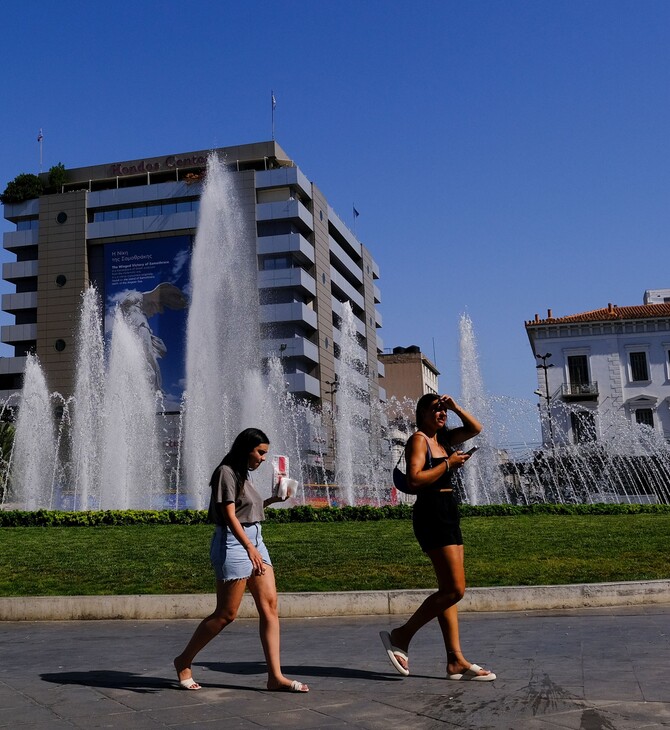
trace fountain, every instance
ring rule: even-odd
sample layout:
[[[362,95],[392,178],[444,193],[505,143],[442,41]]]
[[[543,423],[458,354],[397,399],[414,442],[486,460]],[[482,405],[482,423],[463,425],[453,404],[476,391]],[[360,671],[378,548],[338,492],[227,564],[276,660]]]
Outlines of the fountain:
[[[316,474],[326,490],[318,498],[329,504],[381,504],[390,501],[391,439],[397,449],[413,429],[413,404],[390,401],[382,414],[382,404],[370,403],[365,351],[358,342],[357,319],[349,303],[341,304],[333,412],[327,404],[318,410],[294,398],[288,390],[282,357],[261,352],[255,233],[240,209],[234,176],[218,158],[211,156],[201,200],[200,217],[191,263],[186,355],[186,384],[180,412],[166,420],[164,398],[155,376],[147,366],[147,353],[122,306],[116,307],[105,364],[100,301],[94,287],[82,294],[74,393],[67,402],[49,391],[36,356],[28,356],[11,460],[11,492],[8,502],[27,508],[115,509],[206,506],[210,474],[239,430],[254,425],[267,432],[274,452],[289,455],[293,476]],[[486,425],[477,442],[481,448],[462,471],[462,499],[472,504],[511,502],[669,501],[670,449],[662,436],[647,427],[632,425],[611,413],[601,425],[601,440],[572,445],[557,437],[551,448],[539,444],[538,406],[526,400],[488,396],[481,375],[473,323],[467,314],[460,317],[461,402]],[[324,464],[325,420],[333,426],[335,485],[329,484]],[[387,421],[398,431],[393,439],[373,426]],[[296,499],[301,504],[315,497],[301,488]],[[160,441],[176,444],[173,455],[160,448]]]
[[[13,453],[11,461],[11,479],[14,489],[21,498],[21,503],[26,509],[33,510],[53,503],[53,495],[55,484],[56,453],[57,441],[53,415],[52,402],[43,373],[35,356],[28,355],[24,375],[24,384],[19,402]]]
[[[493,443],[490,429],[485,427],[476,442],[479,448],[475,458],[471,459],[462,475],[465,489],[471,504],[489,503],[498,503],[508,501],[500,476],[497,450]],[[486,396],[480,369],[473,324],[468,314],[462,314],[459,322],[460,340],[461,398],[464,408],[474,414],[484,425],[493,423],[493,414],[490,401]]]
[[[190,305],[186,337],[186,388],[177,427],[180,447],[175,455],[163,454],[159,442],[172,426],[164,412],[163,397],[147,364],[146,352],[126,308],[117,305],[108,326],[112,333],[105,362],[102,326],[102,308],[94,286],[83,292],[77,339],[75,386],[72,398],[62,405],[58,433],[53,419],[54,403],[62,400],[58,394],[50,394],[37,359],[29,356],[20,400],[11,479],[12,501],[29,508],[116,509],[157,508],[170,503],[179,508],[207,506],[209,476],[238,431],[255,424],[268,434],[274,452],[289,456],[293,473],[302,474],[304,447],[309,431],[319,428],[319,416],[289,394],[281,357],[261,357],[256,254],[249,242],[255,238],[241,212],[233,176],[216,156],[211,156],[201,200],[201,213],[191,262]],[[64,430],[70,435],[68,448],[62,450],[57,436]],[[306,501],[301,488],[296,500]],[[222,266],[212,266],[211,261],[222,261]]]
[[[464,499],[472,504],[512,502],[516,503],[557,502],[587,503],[602,502],[670,502],[670,447],[660,433],[645,425],[631,424],[620,412],[606,411],[601,414],[600,439],[575,444],[570,443],[565,434],[557,433],[553,445],[540,445],[537,406],[525,400],[486,395],[481,376],[472,320],[464,313],[460,320],[462,400],[465,408],[474,412],[486,426],[476,442],[481,448],[462,471]],[[570,423],[570,413],[580,410],[578,406],[556,401],[551,408],[565,410],[564,423]],[[527,441],[529,433],[535,433],[535,438]]]

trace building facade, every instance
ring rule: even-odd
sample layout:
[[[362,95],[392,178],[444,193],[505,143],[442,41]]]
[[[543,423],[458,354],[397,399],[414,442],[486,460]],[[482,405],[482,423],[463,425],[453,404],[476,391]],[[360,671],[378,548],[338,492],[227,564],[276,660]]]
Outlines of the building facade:
[[[2,309],[14,317],[16,323],[2,327],[1,341],[15,350],[12,357],[0,358],[0,399],[20,390],[27,353],[38,354],[50,388],[68,398],[73,388],[76,346],[75,335],[82,291],[93,282],[108,297],[124,265],[129,271],[154,259],[168,259],[172,250],[192,246],[197,227],[200,196],[209,151],[198,151],[67,170],[67,181],[60,192],[4,207],[4,217],[16,225],[16,230],[4,233],[3,247],[17,258],[3,266],[3,278],[15,286],[15,292],[2,296]],[[362,365],[369,374],[370,401],[386,398],[379,383],[384,371],[378,356],[384,349],[378,331],[381,325],[378,264],[334,211],[319,188],[307,178],[276,142],[271,141],[214,150],[236,174],[243,216],[255,232],[262,348],[265,355],[281,355],[291,393],[319,405],[336,379],[340,319],[343,303],[349,302],[354,312]]]
[[[525,325],[531,348],[537,360],[538,388],[542,418],[543,440],[545,444],[580,443],[608,438],[607,429],[620,418],[631,424],[643,424],[652,428],[665,438],[670,440],[670,290],[650,290],[645,293],[643,305],[623,306],[609,305],[605,308],[562,317],[553,317],[551,309],[544,320],[537,315]]]
[[[416,401],[423,395],[427,393],[438,393],[438,382],[439,372],[434,364],[423,354],[418,346],[413,345],[408,347],[394,347],[391,353],[385,353],[379,356],[385,370],[384,383],[386,394],[390,400],[393,396],[399,401],[406,399]]]

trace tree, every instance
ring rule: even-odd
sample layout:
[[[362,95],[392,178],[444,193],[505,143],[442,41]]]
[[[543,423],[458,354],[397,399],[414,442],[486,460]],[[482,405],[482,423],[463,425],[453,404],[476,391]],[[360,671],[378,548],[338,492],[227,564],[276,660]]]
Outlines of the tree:
[[[19,174],[14,180],[9,182],[4,192],[0,197],[0,201],[4,204],[21,203],[21,202],[39,197],[44,191],[44,185],[38,176],[31,174]]]
[[[59,162],[58,164],[51,167],[48,174],[48,185],[45,192],[54,193],[60,193],[63,185],[67,182],[68,177],[67,172],[63,164]]]

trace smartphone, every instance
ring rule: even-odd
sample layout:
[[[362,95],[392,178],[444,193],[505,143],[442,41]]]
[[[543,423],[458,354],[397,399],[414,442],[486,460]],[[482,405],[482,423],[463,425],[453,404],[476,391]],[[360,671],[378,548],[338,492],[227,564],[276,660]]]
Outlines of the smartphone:
[[[475,453],[478,449],[480,447],[476,446],[471,447],[468,451],[464,452],[466,455],[470,456]]]

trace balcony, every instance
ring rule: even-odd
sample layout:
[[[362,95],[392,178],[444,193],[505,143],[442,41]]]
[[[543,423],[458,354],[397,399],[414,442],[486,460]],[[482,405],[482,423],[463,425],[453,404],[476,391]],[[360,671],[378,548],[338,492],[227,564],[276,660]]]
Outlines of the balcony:
[[[561,387],[561,396],[564,400],[573,402],[576,401],[582,401],[597,400],[599,394],[597,381],[587,383],[564,383]]]
[[[12,262],[3,263],[3,279],[11,283],[15,283],[20,280],[23,279],[35,277],[38,275],[38,261],[34,260],[28,260],[30,261]]]
[[[1,299],[2,305],[2,310],[8,313],[13,314],[19,311],[23,311],[27,309],[37,309],[37,292],[23,292],[21,293],[15,293],[3,294]]]

